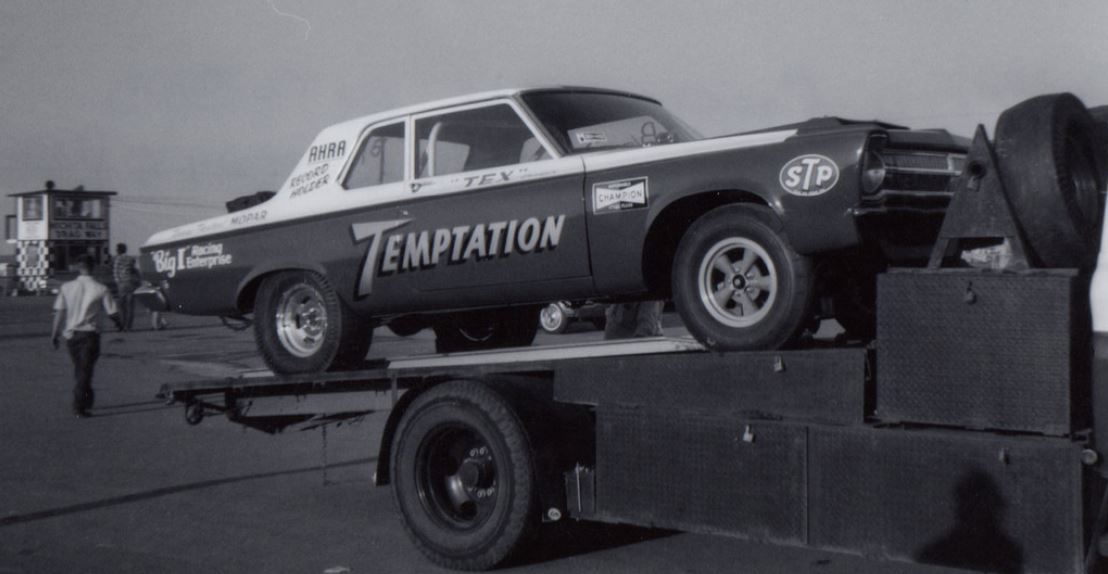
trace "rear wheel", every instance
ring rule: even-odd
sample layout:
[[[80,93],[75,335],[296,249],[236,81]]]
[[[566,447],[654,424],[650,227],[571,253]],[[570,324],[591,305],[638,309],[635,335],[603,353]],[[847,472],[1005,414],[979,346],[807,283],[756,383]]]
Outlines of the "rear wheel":
[[[504,561],[528,539],[538,521],[530,447],[523,426],[508,403],[494,391],[479,383],[460,381],[435,387],[416,399],[402,417],[397,430],[391,468],[395,501],[406,531],[419,549],[435,563],[454,569],[479,570],[490,568]]]
[[[1057,94],[1031,98],[1003,112],[997,121],[995,143],[1001,177],[1036,264],[1049,267],[1087,267],[1092,263],[1099,245],[1105,154],[1093,120],[1081,102],[1071,94]]]
[[[255,305],[254,320],[255,338],[266,364],[276,373],[284,374],[316,372],[353,366],[363,360],[370,346],[372,335],[371,326],[346,307],[323,276],[310,271],[292,271],[276,274],[266,279],[259,290]]]
[[[676,251],[672,276],[672,288],[675,304],[686,326],[693,335],[707,347],[722,350],[773,349],[787,345],[800,333],[809,318],[813,291],[813,275],[809,258],[795,252],[784,237],[781,222],[768,207],[749,205],[729,205],[714,209],[696,220],[683,237]]]
[[[447,353],[510,347],[527,346],[533,342],[539,326],[535,318],[537,308],[529,306],[462,313],[450,316],[436,324],[434,328],[436,335],[436,352]]]

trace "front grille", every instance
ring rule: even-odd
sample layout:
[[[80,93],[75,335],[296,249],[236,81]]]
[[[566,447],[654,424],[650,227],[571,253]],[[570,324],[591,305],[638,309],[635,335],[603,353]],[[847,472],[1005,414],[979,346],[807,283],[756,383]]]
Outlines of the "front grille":
[[[943,192],[948,191],[950,182],[961,173],[965,162],[965,154],[926,152],[918,152],[903,150],[884,150],[881,155],[886,167],[886,177],[882,188],[886,190],[905,191],[924,191]]]
[[[965,154],[885,148],[879,152],[885,167],[885,177],[880,187],[875,193],[864,198],[856,213],[891,212],[943,212],[953,192],[952,184],[964,168]]]

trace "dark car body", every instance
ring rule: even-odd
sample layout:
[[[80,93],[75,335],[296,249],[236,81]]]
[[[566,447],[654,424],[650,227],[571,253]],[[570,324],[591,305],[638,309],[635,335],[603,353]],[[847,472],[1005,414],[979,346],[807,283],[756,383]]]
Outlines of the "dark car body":
[[[274,198],[243,210],[155,234],[141,249],[142,274],[161,290],[171,310],[188,314],[239,315],[251,313],[260,280],[277,271],[300,269],[320,273],[354,312],[382,323],[399,316],[556,301],[665,295],[676,244],[691,222],[716,206],[742,202],[766,205],[776,213],[792,246],[801,254],[826,253],[871,242],[894,256],[898,238],[934,234],[935,219],[949,199],[948,182],[960,172],[966,141],[939,130],[914,131],[886,124],[826,118],[738,135],[701,139],[649,98],[615,91],[583,88],[547,88],[486,93],[358,118],[322,130]],[[500,165],[494,156],[477,162],[478,144],[444,143],[449,135],[451,113],[481,116],[467,131],[519,149],[517,162]],[[426,172],[428,150],[437,145],[432,167],[468,144],[466,161],[445,173]],[[585,113],[597,108],[598,129],[573,128],[575,98],[586,98]],[[636,110],[628,120],[602,121],[625,103]],[[369,186],[359,173],[375,161]]]

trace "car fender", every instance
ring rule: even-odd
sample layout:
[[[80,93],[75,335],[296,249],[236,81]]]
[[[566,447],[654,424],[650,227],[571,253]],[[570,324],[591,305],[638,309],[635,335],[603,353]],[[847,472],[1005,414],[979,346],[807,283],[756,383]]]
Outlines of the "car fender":
[[[252,312],[255,296],[265,276],[284,271],[293,271],[298,270],[315,272],[327,278],[326,269],[317,263],[294,260],[275,260],[263,262],[251,269],[240,281],[236,290],[236,302],[239,309],[245,313]]]

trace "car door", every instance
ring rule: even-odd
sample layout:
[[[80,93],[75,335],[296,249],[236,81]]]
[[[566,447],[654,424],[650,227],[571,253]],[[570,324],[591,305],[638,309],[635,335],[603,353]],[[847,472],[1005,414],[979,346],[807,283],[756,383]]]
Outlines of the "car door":
[[[417,311],[524,302],[586,294],[591,287],[590,271],[583,202],[583,164],[579,157],[563,158],[529,123],[513,100],[497,100],[414,115],[410,120],[410,171],[405,200],[377,218],[393,226],[383,233],[374,278],[374,294],[393,303],[387,312]]]

